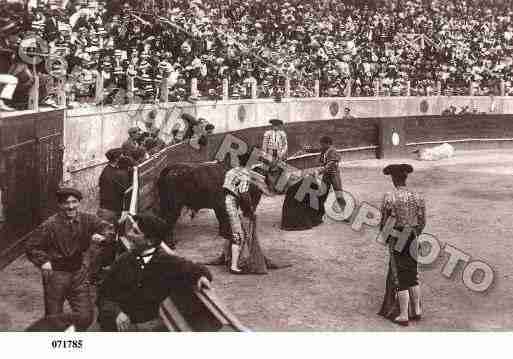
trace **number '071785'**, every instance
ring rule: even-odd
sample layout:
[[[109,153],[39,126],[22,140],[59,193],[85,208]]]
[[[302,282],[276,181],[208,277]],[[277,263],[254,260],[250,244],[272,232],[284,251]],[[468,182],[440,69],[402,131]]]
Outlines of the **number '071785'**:
[[[77,339],[73,340],[52,340],[51,345],[53,349],[82,349],[83,347],[83,343],[82,339]]]

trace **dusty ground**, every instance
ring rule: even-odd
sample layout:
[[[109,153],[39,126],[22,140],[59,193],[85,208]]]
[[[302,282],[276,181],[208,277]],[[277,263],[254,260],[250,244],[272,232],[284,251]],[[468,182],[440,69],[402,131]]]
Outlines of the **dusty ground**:
[[[408,328],[398,327],[376,315],[382,300],[387,261],[385,248],[373,240],[375,229],[367,229],[360,233],[353,231],[348,224],[329,221],[315,229],[301,232],[284,232],[279,229],[279,224],[283,197],[265,198],[258,209],[260,241],[269,257],[292,263],[292,267],[271,272],[267,275],[233,276],[221,267],[211,267],[215,277],[215,289],[242,322],[255,330],[292,331],[310,330],[405,331],[464,330],[513,330],[513,270],[511,254],[513,250],[512,202],[513,192],[513,153],[505,151],[458,152],[452,159],[435,162],[420,162],[410,159],[416,170],[410,177],[408,185],[426,194],[429,220],[425,231],[469,254],[472,258],[485,261],[495,269],[495,283],[487,293],[479,294],[466,289],[461,279],[461,267],[450,280],[440,273],[448,257],[442,258],[436,265],[422,273],[423,287],[424,319]],[[0,330],[20,330],[43,313],[41,284],[38,271],[22,257],[1,273],[0,310]],[[177,231],[179,240],[178,250],[185,256],[198,261],[210,259],[219,253],[223,240],[216,236],[217,226],[213,212],[203,211],[192,221],[183,218]],[[381,170],[388,162],[381,160],[346,162],[343,172],[344,187],[360,200],[379,205],[383,193],[391,188],[390,179],[383,176]]]

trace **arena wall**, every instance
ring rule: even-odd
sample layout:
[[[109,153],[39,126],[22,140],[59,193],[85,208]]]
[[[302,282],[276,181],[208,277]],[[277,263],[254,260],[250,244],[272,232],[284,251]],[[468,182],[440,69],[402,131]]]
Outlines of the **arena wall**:
[[[467,106],[480,112],[499,114],[513,114],[513,97],[433,97],[395,97],[284,99],[280,102],[269,99],[248,100],[188,102],[138,106],[100,107],[87,107],[67,111],[64,132],[64,182],[76,186],[85,192],[87,199],[85,207],[92,210],[96,207],[98,193],[97,179],[106,161],[104,154],[108,149],[119,146],[127,137],[127,129],[132,126],[144,127],[143,121],[151,110],[155,110],[157,116],[155,120],[156,126],[160,127],[163,139],[169,142],[172,128],[180,123],[180,114],[187,113],[207,119],[217,127],[204,158],[211,157],[226,132],[231,132],[246,140],[252,145],[260,145],[262,136],[270,118],[279,118],[286,123],[289,140],[289,156],[308,145],[316,146],[317,139],[324,134],[330,134],[335,138],[337,148],[343,150],[345,159],[374,157],[378,143],[378,118],[405,116],[411,118],[440,115],[442,111],[452,105],[458,107]],[[416,125],[408,119],[407,132],[414,137],[407,141],[414,143],[442,140],[447,138],[458,139],[469,137],[469,130],[478,137],[481,133],[473,115],[461,122],[461,117],[449,118],[428,125],[425,118],[418,129],[414,131]],[[291,159],[291,164],[298,167],[310,167],[315,164],[315,156],[307,155]],[[349,107],[355,119],[340,120],[344,107]],[[488,136],[504,137],[498,127],[492,132],[484,132]],[[484,117],[478,117],[485,128],[496,126]],[[433,124],[432,134],[426,134]],[[448,131],[443,130],[445,125],[450,126]],[[497,147],[500,143],[488,144]],[[449,135],[440,137],[440,133]]]

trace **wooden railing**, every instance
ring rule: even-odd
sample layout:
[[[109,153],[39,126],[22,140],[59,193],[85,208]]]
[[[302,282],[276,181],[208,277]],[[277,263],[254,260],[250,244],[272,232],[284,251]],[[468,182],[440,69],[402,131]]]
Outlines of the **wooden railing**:
[[[34,111],[38,111],[40,100],[39,87],[40,89],[40,79],[37,73],[34,77],[35,81],[30,92],[28,108]],[[100,104],[105,96],[104,80],[101,73],[96,76],[94,97],[90,103]],[[382,79],[374,80],[373,87],[373,96],[364,96],[367,97],[372,97],[395,96],[390,91],[386,91]],[[166,79],[163,79],[158,86],[158,92],[159,96],[154,99],[163,102],[169,102],[169,87]],[[65,107],[67,103],[66,93],[64,89],[65,80],[60,79],[56,94],[58,106]],[[230,85],[228,79],[222,79],[222,94],[218,94],[219,98],[225,101],[230,100]],[[189,82],[190,98],[200,98],[200,92],[198,89],[198,79],[194,78]],[[306,96],[311,98],[328,97],[332,96],[321,96],[321,82],[315,79],[311,90],[312,96]],[[244,98],[259,99],[259,86],[256,80],[250,81],[250,96]],[[291,78],[285,78],[284,82],[283,91],[280,96],[282,98],[291,98]],[[441,82],[437,81],[434,88],[422,96],[438,96],[443,95]],[[410,81],[406,81],[401,88],[400,96],[411,96],[412,90]],[[353,79],[348,79],[343,93],[343,97],[354,97],[352,91]],[[479,83],[471,82],[467,86],[465,95],[473,96],[476,95],[476,88]],[[127,79],[127,93],[133,93],[135,88],[135,78],[130,76]],[[501,80],[498,87],[500,89],[496,95],[505,96],[506,92],[505,82]]]

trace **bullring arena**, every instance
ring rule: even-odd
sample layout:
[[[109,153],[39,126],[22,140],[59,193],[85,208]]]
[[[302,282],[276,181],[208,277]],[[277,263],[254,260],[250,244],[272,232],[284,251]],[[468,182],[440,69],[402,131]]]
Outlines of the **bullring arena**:
[[[338,100],[276,103],[263,101],[198,106],[185,108],[187,112],[221,119],[216,124],[217,134],[213,135],[204,153],[178,148],[173,161],[208,161],[227,132],[254,144],[259,144],[267,118],[283,117],[292,152],[315,142],[322,134],[331,133],[342,156],[342,176],[344,188],[361,203],[379,206],[384,193],[392,188],[391,181],[382,174],[383,167],[392,162],[406,162],[414,165],[415,171],[409,178],[409,185],[425,195],[427,207],[427,224],[425,232],[434,235],[442,245],[447,244],[468,255],[471,260],[485,261],[494,271],[494,281],[487,291],[480,293],[467,289],[462,280],[464,265],[460,263],[450,278],[441,273],[449,257],[443,250],[439,260],[422,270],[424,320],[402,329],[377,315],[383,297],[387,264],[386,249],[375,240],[377,230],[366,226],[359,233],[346,223],[326,219],[324,224],[311,230],[296,232],[285,232],[279,229],[283,197],[264,197],[257,211],[259,237],[264,251],[270,258],[292,264],[289,268],[272,271],[266,275],[233,276],[223,267],[210,267],[214,275],[214,289],[236,316],[247,326],[255,331],[348,330],[365,331],[512,330],[513,320],[508,314],[513,310],[511,275],[511,214],[513,155],[510,144],[513,136],[509,107],[513,107],[510,99],[460,98],[459,101],[482,101],[482,107],[490,106],[489,101],[498,101],[503,113],[457,117],[445,117],[415,112],[421,99],[397,99],[357,100]],[[131,115],[126,124],[120,120],[124,114],[113,112],[100,114],[66,114],[64,141],[72,146],[64,154],[64,164],[83,163],[65,172],[65,179],[90,195],[83,204],[86,210],[93,211],[96,199],[94,189],[99,167],[94,162],[115,141],[109,119],[116,120],[124,129],[142,119]],[[22,256],[3,269],[0,308],[0,329],[11,331],[21,330],[44,313],[39,271]],[[201,210],[193,220],[183,215],[176,230],[178,253],[195,261],[205,262],[219,254],[224,240],[217,235],[217,222],[211,210]],[[413,149],[450,141],[457,148],[454,157],[434,162],[418,161],[412,153]],[[343,121],[329,111],[332,103],[352,106],[356,116],[360,105],[364,116]],[[83,147],[70,139],[79,134],[80,126],[87,126],[100,146]],[[151,201],[152,184],[146,185],[140,171],[139,208]],[[300,168],[315,168],[316,156],[301,155],[291,159],[289,163]],[[399,157],[385,136],[389,131],[401,133],[400,145],[402,151]],[[409,108],[408,117],[377,116],[381,112],[402,108]],[[429,99],[429,111],[435,112],[440,103],[451,99]]]

